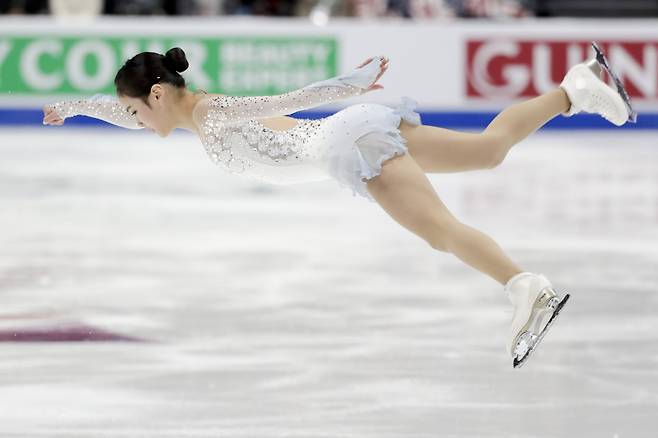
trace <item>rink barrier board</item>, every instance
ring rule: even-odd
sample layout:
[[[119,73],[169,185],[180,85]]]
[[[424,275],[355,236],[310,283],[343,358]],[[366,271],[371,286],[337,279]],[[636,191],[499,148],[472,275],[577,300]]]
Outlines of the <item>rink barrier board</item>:
[[[369,102],[386,104],[406,95],[417,99],[421,108],[443,111],[490,112],[550,91],[557,87],[570,67],[594,55],[589,42],[596,40],[622,80],[637,110],[655,113],[658,102],[658,20],[654,18],[626,20],[614,19],[590,19],[448,20],[429,21],[387,20],[365,23],[360,20],[332,18],[330,26],[317,26],[307,20],[258,17],[216,17],[211,20],[187,17],[127,20],[123,17],[100,17],[92,25],[22,17],[0,17],[0,108],[33,108],[42,100],[76,99],[95,94],[113,94],[113,75],[126,59],[143,50],[162,52],[175,45],[185,49],[191,66],[182,74],[192,89],[201,88],[209,92],[230,95],[275,95],[297,89],[310,83],[348,72],[372,55],[384,55],[390,59],[390,69],[380,82],[385,88],[368,95]]]
[[[628,123],[620,127],[616,126],[596,114],[580,114],[570,117],[557,116],[541,128],[544,129],[558,129],[562,130],[585,129],[658,129],[658,113],[640,113],[636,124]],[[423,124],[458,129],[474,129],[486,127],[498,113],[494,112],[454,111],[419,111]],[[0,126],[42,126],[43,112],[39,110],[23,109],[0,109]],[[116,127],[101,120],[83,116],[76,116],[66,120],[65,125],[76,126],[102,126],[114,128]],[[314,119],[330,116],[333,112],[306,111],[293,113],[292,117]]]

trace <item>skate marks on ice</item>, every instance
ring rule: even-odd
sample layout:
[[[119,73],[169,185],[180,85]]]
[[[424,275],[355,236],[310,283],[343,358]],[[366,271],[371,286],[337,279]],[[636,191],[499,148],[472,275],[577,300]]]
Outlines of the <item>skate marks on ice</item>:
[[[149,343],[117,342],[0,343],[0,422],[4,436],[15,437],[409,437],[456,437],[653,436],[658,393],[657,252],[655,225],[655,150],[634,145],[647,139],[627,139],[621,154],[614,133],[596,138],[596,152],[590,134],[538,135],[493,172],[431,176],[439,192],[459,218],[490,233],[519,263],[548,275],[556,289],[572,294],[569,304],[526,366],[514,371],[504,347],[512,311],[499,286],[448,255],[435,252],[364,200],[353,198],[330,181],[300,186],[268,187],[224,175],[205,159],[201,146],[182,136],[164,140],[105,132],[101,138],[81,132],[4,132],[0,147],[0,193],[4,202],[0,248],[0,315],[66,315],[67,319],[153,341]]]

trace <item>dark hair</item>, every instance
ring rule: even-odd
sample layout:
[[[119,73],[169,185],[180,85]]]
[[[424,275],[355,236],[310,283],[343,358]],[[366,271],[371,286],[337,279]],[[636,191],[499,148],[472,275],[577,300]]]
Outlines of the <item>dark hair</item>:
[[[178,73],[185,71],[189,65],[184,52],[181,48],[175,47],[168,50],[165,55],[152,52],[142,52],[127,60],[117,73],[114,80],[117,95],[140,98],[148,105],[147,99],[153,84],[158,83],[168,83],[178,88],[185,88],[185,79]]]

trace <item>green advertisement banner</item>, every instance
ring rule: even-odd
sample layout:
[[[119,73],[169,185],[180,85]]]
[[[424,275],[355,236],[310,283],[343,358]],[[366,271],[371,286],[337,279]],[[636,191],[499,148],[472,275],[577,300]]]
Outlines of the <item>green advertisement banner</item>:
[[[67,95],[75,94],[114,93],[113,81],[116,73],[126,60],[143,51],[151,51],[163,54],[171,47],[181,47],[186,53],[190,66],[183,74],[190,88],[231,95],[266,95],[277,94],[299,88],[311,83],[337,75],[337,40],[330,37],[226,37],[216,38],[184,36],[180,37],[164,36],[134,37],[126,36],[8,35],[0,33],[0,94],[9,94],[14,96]]]

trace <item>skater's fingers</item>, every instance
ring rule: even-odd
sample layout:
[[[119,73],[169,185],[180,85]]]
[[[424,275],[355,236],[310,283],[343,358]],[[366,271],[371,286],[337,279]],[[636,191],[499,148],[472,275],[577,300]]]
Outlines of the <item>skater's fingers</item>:
[[[43,118],[44,123],[52,123],[63,119],[56,113],[51,113],[46,116]]]
[[[375,82],[381,78],[386,71],[387,69],[387,67],[382,67],[375,80]]]
[[[53,108],[49,107],[44,107],[44,122],[52,121],[57,119],[61,119],[61,117]]]
[[[371,57],[367,59],[361,64],[356,68],[358,68],[362,67],[366,65],[375,58],[373,57]]]
[[[64,123],[64,120],[55,113],[51,114],[50,114],[43,119],[43,124],[47,125],[52,124],[60,125]]]
[[[380,66],[383,65],[388,62],[388,58],[382,56],[378,56],[376,57],[370,57],[357,67],[358,68],[362,67],[366,65],[372,61],[373,59],[378,58],[380,59]]]
[[[41,109],[43,109],[44,115],[47,115],[55,113],[56,115],[56,113],[55,109],[49,106],[45,106]]]
[[[385,88],[381,85],[379,84],[374,84],[365,90],[365,92],[381,89]]]
[[[370,57],[357,67],[358,68],[360,68],[366,65],[372,61],[373,59],[378,58],[380,59],[380,67],[387,67],[388,65],[388,58],[385,57],[380,55],[381,56],[374,57]]]

